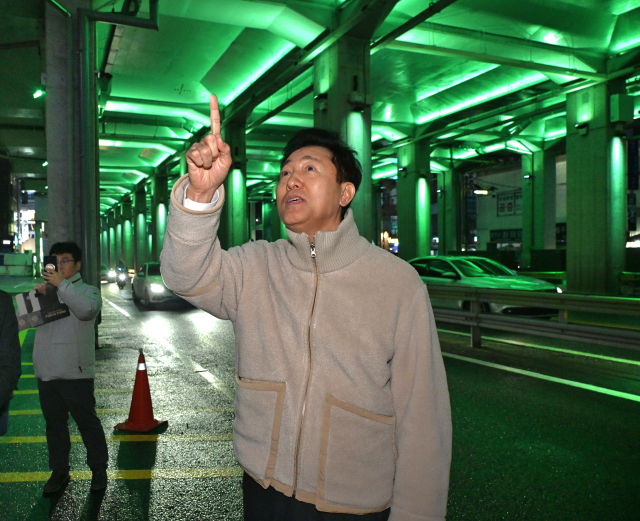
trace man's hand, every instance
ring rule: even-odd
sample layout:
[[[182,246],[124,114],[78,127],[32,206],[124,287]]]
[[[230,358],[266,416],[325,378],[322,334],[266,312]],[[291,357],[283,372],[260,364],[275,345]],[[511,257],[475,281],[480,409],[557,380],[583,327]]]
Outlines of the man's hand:
[[[210,102],[211,133],[198,143],[193,144],[186,154],[186,158],[188,167],[189,183],[187,190],[187,198],[196,202],[207,203],[211,202],[213,195],[226,178],[232,164],[229,145],[222,141],[219,108],[217,99],[215,95],[211,95]]]
[[[34,285],[34,290],[41,294],[45,294],[46,292],[46,282],[42,282],[44,283],[40,283],[35,286]]]
[[[61,282],[65,280],[63,276],[60,272],[56,271],[44,270],[43,277],[45,281],[51,284],[57,288]],[[46,289],[44,291],[37,290],[42,293],[46,293]],[[40,283],[36,288],[41,285]],[[44,284],[45,288],[47,284]]]

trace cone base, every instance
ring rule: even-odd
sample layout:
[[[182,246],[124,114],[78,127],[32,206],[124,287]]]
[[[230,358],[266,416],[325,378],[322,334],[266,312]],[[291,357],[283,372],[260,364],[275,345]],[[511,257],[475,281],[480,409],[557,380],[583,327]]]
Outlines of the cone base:
[[[168,423],[168,420],[159,421],[155,419],[153,421],[148,423],[142,424],[134,422],[127,421],[122,423],[117,424],[114,429],[118,430],[134,432],[148,432],[164,424]]]

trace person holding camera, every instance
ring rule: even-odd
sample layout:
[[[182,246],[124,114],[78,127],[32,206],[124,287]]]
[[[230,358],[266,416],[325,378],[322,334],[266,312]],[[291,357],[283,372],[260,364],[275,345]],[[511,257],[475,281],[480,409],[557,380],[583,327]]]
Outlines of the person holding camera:
[[[0,290],[0,436],[7,433],[9,404],[21,373],[21,352],[18,334],[18,325],[11,297],[8,293]]]
[[[92,469],[91,491],[100,491],[107,487],[108,451],[104,431],[95,410],[94,384],[95,370],[95,333],[94,324],[103,303],[98,288],[84,283],[79,272],[81,267],[82,251],[75,242],[58,242],[51,247],[50,254],[58,260],[56,269],[46,266],[43,274],[44,282],[34,288],[44,295],[47,283],[56,286],[59,298],[69,307],[70,316],[37,327],[33,355],[34,372],[38,382],[40,402],[46,424],[46,435],[49,454],[49,463],[52,473],[43,490],[46,495],[61,489],[70,480],[69,469],[70,439],[68,425],[69,412],[78,426],[82,439],[87,451],[87,464]]]

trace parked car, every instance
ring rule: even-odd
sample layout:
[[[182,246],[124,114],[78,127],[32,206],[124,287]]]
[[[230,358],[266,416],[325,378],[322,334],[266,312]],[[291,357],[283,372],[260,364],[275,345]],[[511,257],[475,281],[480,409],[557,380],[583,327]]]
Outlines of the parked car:
[[[561,289],[554,284],[535,278],[519,275],[502,264],[487,258],[471,256],[432,256],[413,259],[409,262],[418,272],[422,279],[428,287],[442,286],[493,289],[503,289],[557,293],[562,293]],[[506,304],[487,302],[481,306],[483,312],[522,315],[549,316],[555,314],[554,310],[547,308],[517,306]],[[460,300],[431,299],[432,306],[468,310],[471,303]]]
[[[160,272],[160,262],[148,262],[141,265],[134,277],[132,281],[132,297],[134,302],[142,301],[149,308],[153,308],[156,304],[168,302],[184,302],[182,299],[166,288],[163,282]]]

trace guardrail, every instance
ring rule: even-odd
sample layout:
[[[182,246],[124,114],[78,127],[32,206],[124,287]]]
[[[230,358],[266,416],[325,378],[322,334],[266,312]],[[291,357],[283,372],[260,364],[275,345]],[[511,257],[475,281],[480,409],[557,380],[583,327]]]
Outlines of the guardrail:
[[[460,311],[434,307],[434,314],[437,321],[467,325],[471,329],[471,347],[479,347],[481,343],[481,327],[489,328],[512,332],[536,335],[628,349],[640,350],[640,332],[630,329],[572,324],[566,323],[566,311],[609,314],[618,316],[637,317],[640,326],[640,299],[569,294],[558,294],[528,291],[499,290],[441,286],[429,286],[428,291],[432,299],[469,302],[469,311]],[[487,302],[526,307],[539,307],[558,312],[559,321],[555,322],[548,320],[534,319],[511,315],[500,315],[481,312],[482,304]]]

